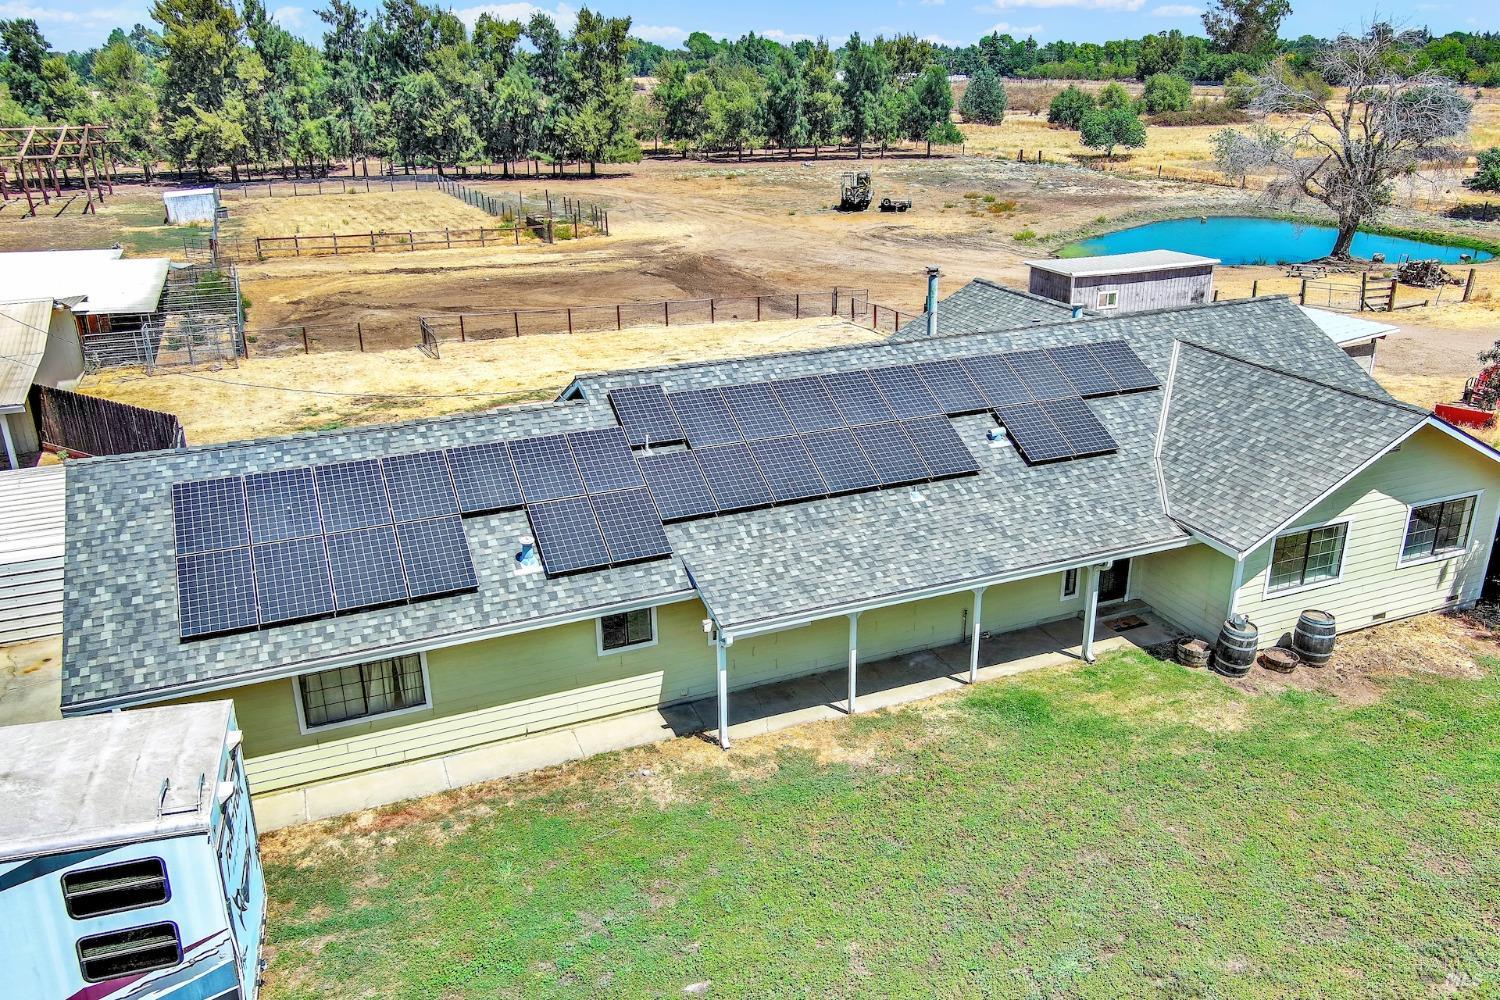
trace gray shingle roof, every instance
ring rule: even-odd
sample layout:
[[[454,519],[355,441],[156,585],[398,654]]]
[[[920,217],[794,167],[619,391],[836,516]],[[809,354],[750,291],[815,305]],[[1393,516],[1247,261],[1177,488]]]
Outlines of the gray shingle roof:
[[[1070,318],[1071,309],[1069,305],[1024,291],[1007,287],[984,279],[976,278],[946,298],[940,300],[938,310],[938,332],[940,336],[970,333],[1058,321]],[[898,342],[926,337],[926,313],[904,324],[890,339]]]
[[[1293,370],[1317,372],[1322,381],[1363,393],[1379,394],[1369,378],[1285,298],[1265,298],[998,331],[582,376],[569,389],[576,399],[403,424],[77,462],[69,474],[63,705],[74,711],[286,673],[385,650],[450,644],[501,631],[535,628],[619,606],[690,597],[695,579],[714,613],[731,629],[749,629],[795,615],[975,581],[1187,538],[1162,506],[1153,453],[1163,391],[1093,401],[1091,405],[1122,446],[1115,456],[1027,468],[1012,450],[986,442],[987,417],[964,418],[955,423],[983,467],[978,477],[669,525],[673,558],[556,579],[512,571],[517,541],[529,528],[522,511],[466,519],[465,528],[480,581],[477,593],[187,643],[178,642],[171,483],[616,424],[604,393],[613,385],[659,383],[671,390],[1012,349],[1124,338],[1159,376],[1165,379],[1175,337]],[[1226,423],[1204,436],[1232,442],[1243,406],[1211,411]],[[1246,379],[1245,391],[1259,391],[1259,381]]]
[[[1191,528],[1243,552],[1253,547],[1370,457],[1427,419],[1426,411],[1371,394],[1335,388],[1183,342],[1176,364],[1162,439],[1162,471],[1171,514]]]

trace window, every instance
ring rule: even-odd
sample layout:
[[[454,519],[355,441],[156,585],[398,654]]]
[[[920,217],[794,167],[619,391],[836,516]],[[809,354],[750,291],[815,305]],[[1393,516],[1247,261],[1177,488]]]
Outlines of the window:
[[[598,640],[600,655],[629,648],[655,644],[655,608],[649,608],[603,616],[598,619]]]
[[[1472,495],[1413,507],[1410,512],[1401,557],[1403,562],[1444,555],[1462,551],[1467,545],[1476,500],[1476,496]]]
[[[1106,291],[1102,290],[1097,293],[1097,308],[1115,308],[1118,304],[1118,299],[1119,295],[1118,291]]]
[[[1333,524],[1280,536],[1275,543],[1267,588],[1268,592],[1288,590],[1338,578],[1341,572],[1348,522]]]
[[[175,966],[183,960],[178,930],[175,924],[165,922],[89,936],[78,941],[77,947],[82,977],[89,982],[102,982],[120,977]]]
[[[427,706],[425,669],[420,655],[414,654],[303,675],[296,679],[304,728],[311,729],[419,709]]]
[[[164,863],[160,858],[146,858],[66,873],[62,879],[62,889],[66,910],[71,918],[80,919],[165,903],[170,897]]]
[[[1061,599],[1068,599],[1077,596],[1078,592],[1078,582],[1079,578],[1077,568],[1064,571],[1061,592]]]

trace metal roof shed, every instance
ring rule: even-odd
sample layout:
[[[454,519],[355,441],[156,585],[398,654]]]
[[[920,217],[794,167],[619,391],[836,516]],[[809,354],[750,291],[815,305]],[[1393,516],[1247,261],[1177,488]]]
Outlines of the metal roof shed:
[[[1031,293],[1071,305],[1107,312],[1179,307],[1211,301],[1213,297],[1213,270],[1220,260],[1168,250],[1153,250],[1130,253],[1086,257],[1030,260],[1025,262],[1030,268],[1029,289]]]
[[[16,471],[0,476],[0,643],[27,641],[61,634],[63,595],[63,570],[65,535],[65,466],[54,465]]]
[[[166,214],[166,219],[169,224],[183,224],[213,221],[219,204],[218,190],[214,186],[163,192],[163,198]]]

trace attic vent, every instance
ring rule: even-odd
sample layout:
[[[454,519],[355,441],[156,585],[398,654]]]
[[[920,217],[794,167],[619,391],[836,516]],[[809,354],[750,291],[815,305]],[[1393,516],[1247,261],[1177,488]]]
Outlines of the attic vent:
[[[536,572],[542,569],[534,538],[528,535],[520,538],[520,548],[515,557],[517,572],[524,573]]]

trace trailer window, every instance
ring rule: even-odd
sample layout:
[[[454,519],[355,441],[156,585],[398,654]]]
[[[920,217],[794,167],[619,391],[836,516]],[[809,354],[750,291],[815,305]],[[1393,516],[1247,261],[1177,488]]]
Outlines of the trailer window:
[[[82,919],[165,903],[171,898],[164,863],[160,858],[147,858],[70,872],[62,877],[62,890],[67,911],[71,918]]]
[[[182,962],[182,953],[178,930],[174,923],[165,922],[89,936],[78,941],[77,946],[82,977],[89,982],[101,982],[121,977],[174,966]]]

